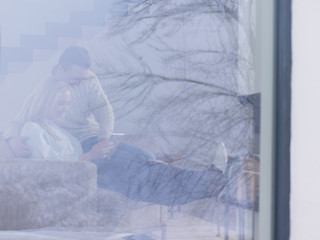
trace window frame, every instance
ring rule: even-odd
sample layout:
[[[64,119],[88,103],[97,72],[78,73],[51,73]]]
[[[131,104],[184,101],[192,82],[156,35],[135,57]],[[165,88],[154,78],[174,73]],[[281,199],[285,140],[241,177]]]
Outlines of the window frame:
[[[290,155],[291,121],[291,68],[292,64],[291,45],[291,0],[284,0],[280,1],[276,1],[276,23],[275,27],[276,35],[275,45],[276,51],[276,67],[275,71],[276,91],[275,120],[276,136],[275,159],[275,206],[274,239],[279,240],[289,240],[290,232]]]
[[[290,230],[290,136],[291,125],[290,123],[291,111],[291,4],[291,0],[274,1],[257,1],[257,40],[255,48],[257,55],[257,77],[261,82],[261,160],[260,193],[259,234],[259,240],[289,240]]]

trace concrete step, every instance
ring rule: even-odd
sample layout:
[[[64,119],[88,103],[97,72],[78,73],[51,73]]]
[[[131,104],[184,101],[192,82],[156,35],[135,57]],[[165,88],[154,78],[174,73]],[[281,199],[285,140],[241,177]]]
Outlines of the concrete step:
[[[105,15],[110,5],[109,1],[98,0],[94,0],[94,8],[87,11],[70,11],[70,15],[69,22],[47,22],[45,25],[45,30],[44,34],[23,34],[20,38],[20,47],[1,47],[1,57],[0,74],[5,74],[17,71],[23,71],[20,67],[15,67],[8,69],[9,62],[26,62],[39,61],[42,57],[39,58],[39,53],[34,59],[33,51],[37,49],[54,50],[59,48],[58,42],[60,38],[74,38],[82,39],[82,30],[83,26],[102,27],[105,25]],[[91,34],[87,33],[86,37]],[[86,27],[87,31],[88,33],[88,28]]]

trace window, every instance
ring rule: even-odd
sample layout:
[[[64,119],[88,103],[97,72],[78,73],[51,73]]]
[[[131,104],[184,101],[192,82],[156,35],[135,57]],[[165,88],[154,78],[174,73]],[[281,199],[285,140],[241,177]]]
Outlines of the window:
[[[97,96],[107,95],[115,114],[115,129],[111,139],[116,146],[115,155],[124,142],[130,145],[131,153],[138,161],[130,159],[130,164],[124,161],[125,154],[117,160],[122,163],[116,168],[108,158],[110,167],[101,168],[100,162],[94,162],[98,168],[98,186],[76,192],[86,199],[78,205],[68,199],[54,196],[54,184],[58,184],[62,194],[70,194],[68,181],[43,184],[35,188],[44,192],[45,199],[55,199],[61,210],[52,212],[43,205],[35,204],[37,211],[45,210],[53,220],[41,222],[41,226],[52,227],[54,222],[64,214],[69,214],[65,220],[54,223],[69,225],[89,234],[86,226],[97,240],[109,238],[114,239],[165,239],[172,240],[190,237],[201,240],[205,237],[227,239],[254,237],[259,240],[286,239],[288,233],[289,149],[290,83],[290,27],[289,0],[279,2],[254,0],[239,1],[235,0],[114,0],[110,1],[96,0],[79,2],[72,0],[62,7],[61,0],[37,7],[44,14],[34,14],[30,11],[19,11],[11,2],[3,5],[4,14],[17,10],[22,18],[16,18],[14,24],[19,27],[13,29],[11,15],[2,14],[1,31],[1,103],[12,102],[10,106],[1,105],[1,111],[7,113],[1,119],[1,132],[6,130],[5,124],[12,119],[26,96],[33,90],[38,82],[49,74],[64,50],[60,45],[78,45],[88,50],[92,61],[91,70],[97,75],[102,87]],[[34,234],[60,236],[71,229],[67,227],[46,232],[29,222],[27,217],[21,215],[19,222],[9,217],[12,221],[0,222],[0,229],[23,229],[27,223],[34,229]],[[28,199],[41,199],[22,188],[12,190],[22,209],[27,210]],[[69,105],[70,114],[91,105],[85,94],[79,97],[79,108]],[[99,121],[95,109],[85,109],[85,121]],[[78,216],[63,210],[70,202],[80,209]],[[25,0],[24,8],[36,9],[34,1]],[[97,199],[97,208],[90,212],[91,199]],[[62,176],[72,178],[70,182],[76,185],[74,176],[61,171]],[[59,167],[58,163],[49,168],[45,166],[42,174]],[[93,123],[95,134],[100,123]],[[58,66],[52,72],[53,76],[60,71]],[[11,206],[11,191],[6,202]],[[34,34],[43,31],[42,26],[46,26],[45,34]],[[81,81],[75,88],[84,85],[87,81]],[[61,23],[61,19],[69,19],[69,23]],[[108,232],[100,230],[102,226],[108,228]],[[288,223],[285,227],[278,227],[283,222]],[[0,190],[8,186],[0,183]],[[22,87],[16,88],[17,80]],[[12,89],[21,97],[14,96]],[[9,215],[16,210],[10,208]],[[84,68],[85,77],[89,74]],[[76,128],[69,125],[68,130]],[[62,205],[60,199],[66,199]]]

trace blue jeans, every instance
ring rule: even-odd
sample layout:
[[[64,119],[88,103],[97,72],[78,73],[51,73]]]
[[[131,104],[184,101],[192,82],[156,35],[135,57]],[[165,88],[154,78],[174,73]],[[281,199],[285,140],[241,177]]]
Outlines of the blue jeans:
[[[222,172],[214,167],[204,171],[197,171],[185,170],[161,163],[149,161],[155,159],[154,155],[144,150],[125,143],[120,143],[109,159],[94,161],[98,168],[98,187],[114,191],[119,192],[132,199],[139,201],[143,201],[167,205],[178,205],[187,203],[195,200],[219,195],[223,187],[223,176]],[[98,140],[98,138],[85,140],[82,144],[84,151],[88,151]]]

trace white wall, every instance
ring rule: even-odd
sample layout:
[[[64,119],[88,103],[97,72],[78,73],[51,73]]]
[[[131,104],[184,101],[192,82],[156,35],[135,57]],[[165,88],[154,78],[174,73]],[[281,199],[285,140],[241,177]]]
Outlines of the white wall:
[[[291,155],[291,183],[292,187],[291,192],[291,240],[314,239],[319,239],[320,233],[319,223],[320,203],[320,145],[319,141],[320,133],[320,110],[319,112],[320,99],[320,31],[318,26],[320,22],[320,1],[316,0],[293,0],[293,30],[292,34],[293,48],[292,96],[292,132]]]

